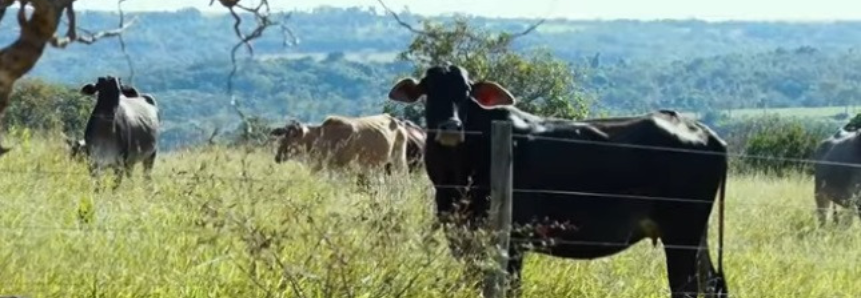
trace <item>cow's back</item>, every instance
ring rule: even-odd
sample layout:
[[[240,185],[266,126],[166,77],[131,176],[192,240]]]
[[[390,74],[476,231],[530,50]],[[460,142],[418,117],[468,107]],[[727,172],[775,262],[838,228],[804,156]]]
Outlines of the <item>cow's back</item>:
[[[399,143],[405,147],[406,132],[398,123],[395,118],[385,114],[351,118],[339,116],[329,116],[322,124],[324,141],[328,146],[329,152],[334,153],[335,162],[341,166],[354,160],[365,166],[381,166],[388,162],[394,145]]]
[[[625,143],[635,143],[639,145],[664,146],[680,149],[702,150],[707,148],[720,149],[726,150],[726,142],[722,139],[712,130],[705,125],[697,121],[677,114],[661,111],[639,116],[588,120],[582,121],[595,127],[608,136],[610,140]]]
[[[725,173],[727,164],[726,143],[707,127],[695,121],[670,114],[654,113],[640,116],[611,119],[588,120],[575,123],[570,121],[558,120],[545,126],[546,132],[531,133],[538,137],[547,137],[551,139],[571,139],[572,143],[561,140],[529,141],[517,140],[517,146],[523,155],[517,157],[529,160],[523,167],[533,178],[527,178],[531,185],[520,185],[516,187],[537,188],[569,188],[573,191],[590,191],[594,192],[613,191],[622,188],[653,188],[650,184],[663,184],[668,191],[674,191],[708,181],[719,181]],[[575,185],[569,181],[578,181]]]

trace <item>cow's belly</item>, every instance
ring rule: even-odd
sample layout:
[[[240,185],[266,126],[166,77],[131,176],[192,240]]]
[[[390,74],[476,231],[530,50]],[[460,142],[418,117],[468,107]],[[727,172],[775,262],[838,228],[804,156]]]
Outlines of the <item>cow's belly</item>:
[[[552,195],[534,196],[524,198],[516,208],[528,212],[515,215],[515,220],[522,222],[528,217],[548,219],[552,222],[562,223],[561,226],[538,229],[536,235],[542,234],[551,246],[543,248],[539,247],[534,251],[562,257],[582,259],[590,259],[608,256],[619,252],[647,237],[659,237],[660,227],[649,216],[652,204],[636,202],[630,200],[607,198],[587,198]],[[538,203],[531,208],[520,209],[526,203]]]
[[[153,144],[133,144],[129,149],[129,161],[133,163],[140,162],[153,154],[155,151]]]
[[[90,154],[92,162],[96,165],[102,167],[115,165],[121,163],[122,157],[121,150],[117,146],[113,144],[97,143],[90,147]]]

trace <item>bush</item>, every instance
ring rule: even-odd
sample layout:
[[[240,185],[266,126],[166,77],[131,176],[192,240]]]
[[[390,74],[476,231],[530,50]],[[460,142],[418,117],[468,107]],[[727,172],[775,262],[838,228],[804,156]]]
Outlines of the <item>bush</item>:
[[[79,93],[77,88],[51,84],[37,79],[29,79],[18,82],[12,96],[11,104],[4,118],[4,127],[10,127],[27,128],[39,131],[61,130],[70,137],[82,137],[90,111],[95,103],[93,99]]]
[[[782,176],[789,171],[812,171],[811,163],[797,161],[810,159],[819,142],[826,138],[833,129],[828,129],[828,126],[815,123],[808,123],[793,119],[781,119],[777,117],[769,117],[760,122],[761,126],[754,128],[744,147],[745,158],[738,164],[744,166],[743,170],[753,170]]]

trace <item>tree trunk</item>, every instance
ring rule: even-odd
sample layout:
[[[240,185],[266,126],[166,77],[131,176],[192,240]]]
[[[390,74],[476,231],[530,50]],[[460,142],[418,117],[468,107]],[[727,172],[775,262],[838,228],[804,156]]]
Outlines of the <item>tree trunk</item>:
[[[31,17],[27,19],[25,9],[20,8],[16,15],[20,30],[19,38],[0,51],[0,120],[1,122],[6,110],[10,104],[10,98],[15,82],[32,69],[43,54],[47,44],[54,36],[64,9],[72,9],[70,0],[17,0],[23,5],[29,4],[34,9]],[[0,157],[10,150],[0,145]],[[14,1],[3,1],[0,5],[11,5]],[[0,123],[0,131],[5,130]]]

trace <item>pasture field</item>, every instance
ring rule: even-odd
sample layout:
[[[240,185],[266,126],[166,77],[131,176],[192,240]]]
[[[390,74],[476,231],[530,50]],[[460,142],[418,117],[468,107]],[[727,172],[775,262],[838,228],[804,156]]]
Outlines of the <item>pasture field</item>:
[[[828,106],[824,107],[801,107],[779,108],[771,108],[764,110],[759,108],[745,109],[738,109],[726,112],[733,117],[759,117],[768,114],[776,114],[780,116],[790,117],[813,118],[829,118],[833,116],[847,111],[846,107],[842,106]],[[850,117],[857,113],[861,112],[861,107],[849,107],[848,111],[850,115]]]
[[[464,282],[459,263],[453,260],[440,233],[431,231],[432,209],[428,182],[421,173],[361,188],[346,177],[333,174],[315,177],[299,163],[274,164],[269,148],[253,150],[212,147],[161,154],[157,163],[152,187],[142,181],[139,170],[116,191],[94,192],[83,165],[69,160],[60,138],[49,142],[44,136],[20,137],[6,141],[16,147],[0,161],[0,233],[4,240],[0,246],[0,294],[41,297],[479,297]],[[855,218],[851,227],[816,227],[810,177],[775,178],[755,176],[732,176],[727,191],[725,266],[732,297],[861,297],[861,230]],[[525,263],[524,297],[668,297],[663,251],[645,241],[616,256],[589,261],[563,260],[531,254]],[[716,216],[712,217],[711,237],[712,256],[716,256]]]

